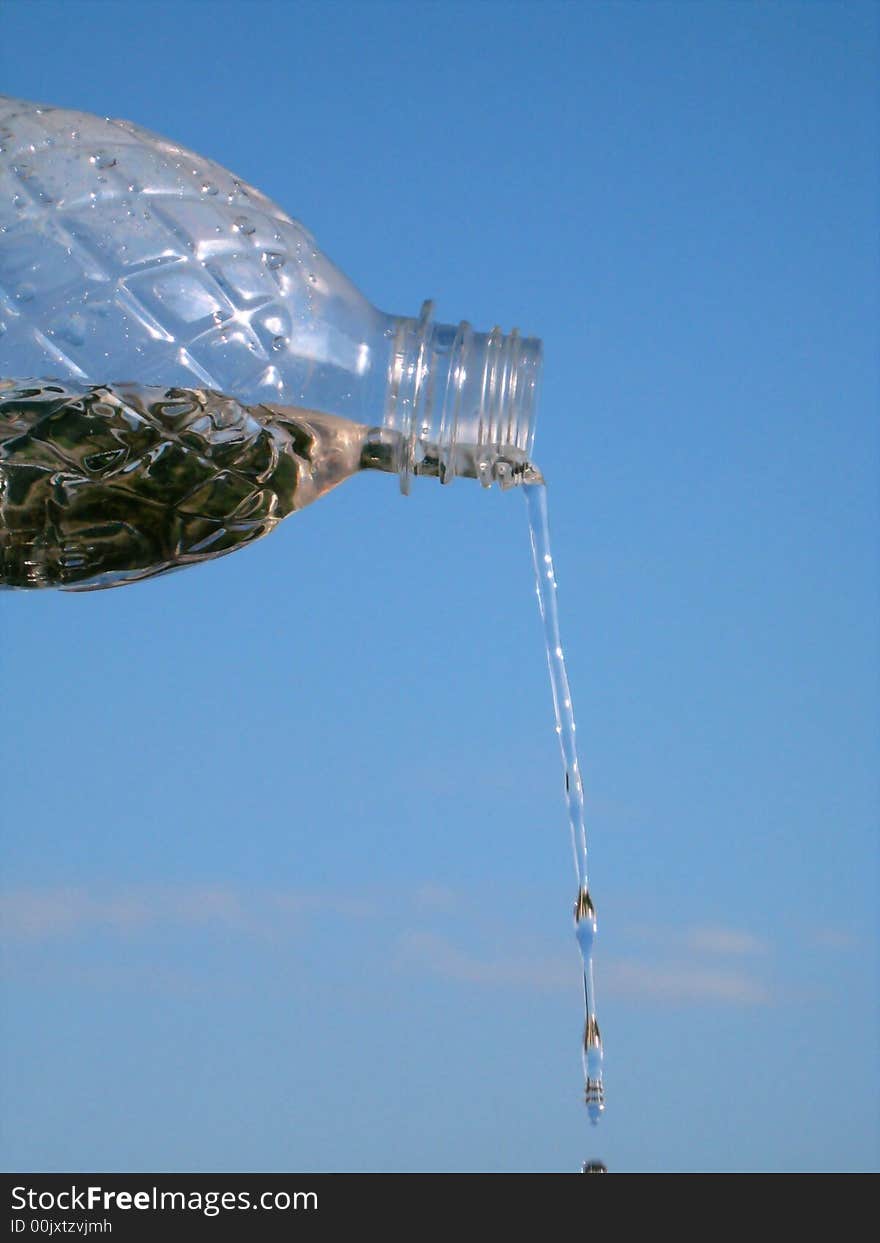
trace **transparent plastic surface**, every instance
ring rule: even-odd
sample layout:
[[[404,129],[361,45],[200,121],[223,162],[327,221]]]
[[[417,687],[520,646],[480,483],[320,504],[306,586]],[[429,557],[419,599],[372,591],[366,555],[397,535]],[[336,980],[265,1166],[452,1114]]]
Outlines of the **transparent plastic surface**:
[[[17,380],[39,378],[214,390],[243,402],[302,407],[389,429],[400,436],[396,467],[404,491],[426,457],[437,459],[439,478],[448,483],[458,472],[458,448],[508,449],[515,461],[530,455],[541,346],[536,340],[432,322],[429,303],[418,318],[379,312],[325,256],[305,228],[257,190],[214,162],[127,122],[0,97],[0,375]]]
[[[13,358],[18,374],[210,388],[247,401],[271,400],[306,406],[317,404],[349,417],[381,404],[385,362],[377,369],[373,353],[387,326],[346,277],[322,255],[308,231],[263,195],[216,164],[128,123],[10,100],[0,101],[0,281],[5,331],[0,341],[4,366]]]

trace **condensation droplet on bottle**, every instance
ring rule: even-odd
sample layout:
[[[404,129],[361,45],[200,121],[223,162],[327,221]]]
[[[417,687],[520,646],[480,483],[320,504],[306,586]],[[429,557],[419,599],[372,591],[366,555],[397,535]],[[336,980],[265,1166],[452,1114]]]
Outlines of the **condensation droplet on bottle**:
[[[210,182],[204,182],[201,186],[201,192],[208,196],[214,196],[218,194],[218,190],[217,186]]]
[[[285,257],[282,253],[275,251],[264,251],[262,255],[262,259],[265,265],[271,270],[276,270],[281,268],[285,262]]]
[[[245,216],[238,216],[234,221],[234,228],[238,231],[247,236],[252,235],[255,231],[255,225]]]
[[[114,167],[117,161],[114,157],[105,152],[100,151],[90,155],[90,163],[99,169],[106,169]]]
[[[36,292],[34,286],[27,283],[23,283],[16,288],[14,295],[15,299],[20,302],[30,302],[34,297]]]
[[[276,335],[272,341],[272,349],[276,351],[282,351],[288,346],[289,342],[288,338],[283,335]]]

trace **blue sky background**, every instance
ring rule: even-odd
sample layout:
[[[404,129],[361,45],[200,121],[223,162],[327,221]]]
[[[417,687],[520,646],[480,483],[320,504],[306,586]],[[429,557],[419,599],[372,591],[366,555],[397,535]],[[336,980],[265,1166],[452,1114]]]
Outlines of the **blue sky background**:
[[[391,476],[359,477],[249,551],[149,584],[82,596],[16,593],[3,598],[0,652],[7,754],[2,816],[2,1168],[7,1170],[573,1170],[594,1155],[616,1170],[859,1170],[877,1168],[878,12],[873,4],[169,3],[2,1],[1,90],[14,95],[133,119],[233,168],[308,223],[328,253],[383,310],[413,314],[432,295],[439,318],[542,335],[547,355],[535,453],[548,478],[561,606],[587,786],[593,888],[600,918],[597,984],[606,1053],[608,1116],[592,1134],[581,1103],[579,965],[570,921],[573,875],[522,498],[423,481],[405,501]]]

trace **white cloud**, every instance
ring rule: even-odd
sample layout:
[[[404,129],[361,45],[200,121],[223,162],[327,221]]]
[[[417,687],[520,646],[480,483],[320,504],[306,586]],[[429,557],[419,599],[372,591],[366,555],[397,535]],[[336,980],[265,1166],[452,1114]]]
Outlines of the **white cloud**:
[[[510,956],[501,958],[483,959],[458,949],[448,940],[433,933],[413,931],[404,935],[399,944],[398,965],[414,965],[441,977],[461,982],[494,985],[509,985],[526,988],[532,991],[545,991],[570,986],[577,980],[575,960],[569,959],[567,966],[560,961]]]
[[[770,999],[766,986],[757,978],[745,972],[690,963],[654,963],[639,961],[599,958],[597,965],[600,994],[665,1004],[712,1002],[753,1006],[767,1003]],[[409,932],[399,943],[398,965],[418,968],[452,981],[521,988],[533,992],[570,990],[577,985],[576,958],[543,959],[511,956],[484,958],[456,947],[446,938],[428,932]]]
[[[684,939],[689,948],[697,952],[724,955],[740,955],[759,954],[765,952],[767,947],[761,939],[747,930],[714,925],[691,927],[684,935]]]
[[[460,928],[462,905],[455,892],[428,886],[390,901],[343,889],[322,893],[253,890],[207,886],[131,887],[109,892],[72,888],[25,889],[0,893],[0,935],[8,943],[68,940],[81,933],[110,931],[131,936],[169,927],[219,927],[242,936],[286,937],[310,914],[330,915],[336,918],[379,918],[384,912],[393,935],[406,911],[414,908],[435,919],[458,909],[454,924]],[[600,953],[597,963],[599,994],[662,1004],[721,1003],[731,1005],[761,1005],[771,1000],[766,984],[756,975],[720,958],[740,958],[764,952],[765,944],[750,932],[724,926],[699,926],[683,929],[641,930],[652,951],[615,959]],[[423,971],[458,983],[515,988],[536,993],[577,989],[578,961],[573,945],[570,953],[544,956],[502,949],[488,954],[455,945],[454,941],[431,930],[408,930],[387,953],[399,968]],[[653,949],[657,944],[669,947],[669,957],[657,961]]]
[[[603,991],[618,997],[673,1004],[711,1002],[751,1006],[765,1004],[770,1000],[768,989],[760,980],[744,972],[685,963],[667,964],[650,964],[632,961],[613,961],[606,964],[602,974]]]
[[[252,934],[279,931],[303,914],[314,911],[325,911],[363,918],[375,912],[372,903],[343,894],[313,894],[284,891],[237,891],[223,886],[135,887],[110,893],[71,888],[35,889],[0,892],[0,936],[7,940],[35,940],[57,938],[94,929],[109,928],[122,933],[175,925],[212,925]]]

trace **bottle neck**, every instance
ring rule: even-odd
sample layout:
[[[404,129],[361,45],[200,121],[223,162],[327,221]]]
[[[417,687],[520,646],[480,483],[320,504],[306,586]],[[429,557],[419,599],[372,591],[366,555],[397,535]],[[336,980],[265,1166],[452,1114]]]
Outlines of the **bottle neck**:
[[[428,475],[448,484],[458,475],[479,479],[486,487],[497,481],[502,487],[512,486],[535,473],[530,461],[542,350],[540,340],[520,337],[516,330],[505,336],[497,327],[489,333],[475,333],[466,322],[453,326],[432,323],[432,303],[426,302],[418,319],[398,318],[389,319],[390,351],[383,425],[372,430],[363,453],[362,466],[397,472],[402,492],[408,494],[413,476]]]

